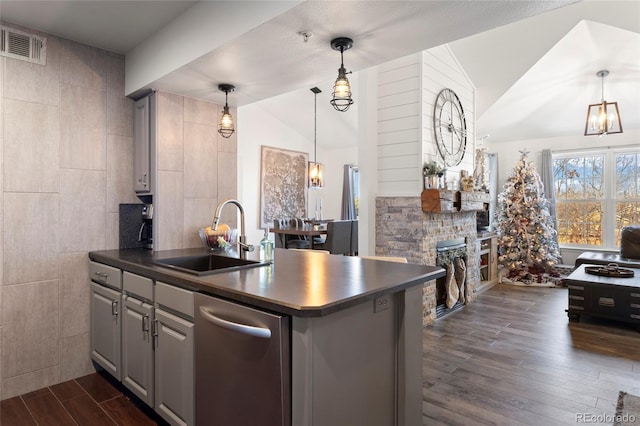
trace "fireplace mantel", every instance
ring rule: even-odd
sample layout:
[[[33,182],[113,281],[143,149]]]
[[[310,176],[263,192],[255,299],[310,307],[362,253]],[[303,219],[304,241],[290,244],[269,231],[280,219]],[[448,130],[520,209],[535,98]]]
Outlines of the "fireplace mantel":
[[[422,211],[426,213],[445,213],[466,212],[487,210],[490,202],[490,194],[485,192],[458,191],[438,189],[424,189],[421,195],[422,207]]]

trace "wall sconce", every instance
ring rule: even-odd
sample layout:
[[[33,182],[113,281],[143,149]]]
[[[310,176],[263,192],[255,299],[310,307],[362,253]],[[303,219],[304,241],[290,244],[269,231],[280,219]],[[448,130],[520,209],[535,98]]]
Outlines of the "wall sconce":
[[[311,189],[319,189],[323,187],[323,164],[316,162],[317,134],[317,94],[321,92],[320,88],[314,87],[310,89],[314,94],[314,161],[308,163],[309,172],[308,179],[308,187]]]
[[[353,45],[353,40],[345,37],[340,37],[332,40],[331,45],[332,49],[340,51],[341,57],[341,65],[338,71],[338,75],[333,88],[332,98],[330,102],[335,109],[339,111],[347,111],[354,102],[351,96],[351,90],[349,82],[346,76],[347,72],[343,63],[343,51],[350,49]]]
[[[217,87],[222,91],[225,92],[225,105],[219,122],[219,126],[218,133],[225,138],[229,138],[235,131],[233,116],[229,113],[228,98],[228,93],[235,91],[235,86],[228,84],[221,84]]]
[[[601,103],[589,105],[587,115],[584,135],[600,135],[608,134],[623,133],[617,102],[606,102],[604,98],[604,78],[609,74],[609,70],[600,70],[596,75],[602,79],[602,92]]]

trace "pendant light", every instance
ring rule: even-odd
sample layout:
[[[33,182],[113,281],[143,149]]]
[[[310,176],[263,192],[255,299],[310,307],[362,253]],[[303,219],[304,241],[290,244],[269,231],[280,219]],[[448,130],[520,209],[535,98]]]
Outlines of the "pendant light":
[[[351,90],[349,82],[346,76],[347,72],[344,67],[343,58],[343,52],[350,49],[353,45],[353,40],[346,37],[340,37],[332,40],[331,45],[332,49],[340,51],[341,57],[341,65],[338,71],[338,75],[333,88],[332,98],[330,102],[335,109],[342,112],[347,111],[354,102],[351,96]]]
[[[587,115],[584,135],[603,135],[608,134],[623,133],[617,102],[606,102],[604,96],[604,78],[609,74],[609,70],[600,70],[595,76],[602,78],[602,90],[601,103],[589,105]]]
[[[225,105],[219,122],[219,126],[218,133],[225,138],[229,138],[235,131],[233,116],[229,113],[228,98],[228,93],[235,91],[235,86],[228,84],[220,84],[218,87],[220,91],[225,92]]]
[[[323,164],[316,162],[317,140],[317,94],[321,92],[321,91],[318,87],[314,87],[310,89],[314,94],[314,161],[308,163],[308,174],[308,187],[311,189],[319,189],[323,187]]]

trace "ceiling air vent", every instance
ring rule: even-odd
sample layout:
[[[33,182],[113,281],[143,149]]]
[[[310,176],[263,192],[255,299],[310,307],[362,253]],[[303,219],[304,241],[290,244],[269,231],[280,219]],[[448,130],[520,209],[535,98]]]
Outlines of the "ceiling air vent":
[[[42,65],[46,65],[46,38],[4,26],[0,26],[0,55]]]

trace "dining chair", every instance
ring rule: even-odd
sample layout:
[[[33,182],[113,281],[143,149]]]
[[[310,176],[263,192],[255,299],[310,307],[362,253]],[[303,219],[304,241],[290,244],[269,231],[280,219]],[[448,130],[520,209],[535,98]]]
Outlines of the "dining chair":
[[[286,235],[282,234],[276,234],[278,233],[274,234],[275,243],[275,247],[278,248],[286,248]],[[273,222],[274,226],[272,227],[275,229],[279,229],[284,227],[283,219],[274,219]]]
[[[281,234],[276,234],[276,247],[281,248],[311,248],[311,242],[303,237],[293,236]],[[274,228],[300,227],[304,226],[302,220],[297,218],[285,218],[283,219],[274,219]]]
[[[358,220],[353,220],[352,223],[351,228],[350,249],[350,253],[353,257],[358,255]]]
[[[327,233],[325,242],[320,244],[316,243],[314,245],[314,249],[323,250],[327,250],[332,254],[338,254],[349,255],[351,248],[351,228],[352,220],[342,220],[340,221],[332,221],[327,224]]]

